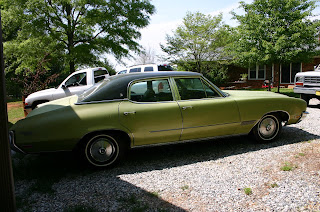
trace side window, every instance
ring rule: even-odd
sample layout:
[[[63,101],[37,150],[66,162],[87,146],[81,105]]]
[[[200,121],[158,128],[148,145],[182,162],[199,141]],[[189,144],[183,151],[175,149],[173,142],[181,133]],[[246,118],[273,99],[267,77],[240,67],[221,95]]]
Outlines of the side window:
[[[154,71],[153,68],[154,67],[145,67],[144,70],[144,72],[150,72]]]
[[[74,75],[67,80],[65,84],[67,88],[68,87],[83,85],[87,85],[86,74],[86,72],[82,72],[84,73],[79,73]]]
[[[119,74],[124,74],[128,71],[127,70],[123,70],[118,73]]]
[[[141,72],[141,68],[131,68],[133,69],[130,69],[129,73],[130,71],[130,73]]]
[[[94,71],[94,82],[96,83],[106,78],[105,77],[104,75],[108,74],[109,73],[105,70],[96,70],[98,71]]]
[[[172,93],[169,84],[168,80],[148,80],[150,81],[146,81],[138,82],[132,85],[130,91],[130,98],[132,101],[143,102],[151,102],[168,101],[172,101],[173,99]]]
[[[221,96],[218,93],[205,84],[198,78],[182,78],[180,79],[175,79],[175,81],[177,85],[181,99],[182,100],[194,99],[209,98]]]

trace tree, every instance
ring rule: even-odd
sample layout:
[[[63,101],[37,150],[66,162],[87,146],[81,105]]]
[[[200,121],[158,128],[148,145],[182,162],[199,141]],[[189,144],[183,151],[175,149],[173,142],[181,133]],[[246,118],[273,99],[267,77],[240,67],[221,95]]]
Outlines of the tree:
[[[167,60],[179,65],[185,69],[183,70],[190,70],[205,74],[206,76],[212,69],[219,70],[223,70],[216,67],[218,61],[222,56],[224,46],[231,41],[230,28],[222,22],[222,14],[217,16],[205,15],[199,12],[193,13],[188,12],[186,16],[183,19],[183,23],[174,32],[173,36],[166,35],[166,45],[161,45],[162,50],[166,53],[168,57]]]
[[[77,66],[86,65],[97,65],[101,64],[101,57],[107,53],[112,54],[118,59],[130,55],[130,51],[139,51],[139,45],[136,40],[140,37],[139,29],[144,27],[149,24],[150,15],[154,13],[154,6],[147,0],[23,0],[2,0],[1,5],[4,10],[4,26],[8,26],[6,37],[13,39],[6,42],[5,47],[6,55],[17,58],[16,66],[18,66],[18,70],[24,70],[26,67],[35,69],[36,65],[43,59],[44,55],[51,55],[51,61],[55,58],[63,59],[67,66],[69,72],[74,72]],[[14,35],[14,29],[18,29],[18,33]]]
[[[315,0],[255,0],[251,5],[241,1],[241,6],[245,11],[245,15],[238,15],[233,13],[234,18],[238,20],[240,24],[237,29],[237,41],[232,44],[229,49],[236,62],[247,67],[254,64],[270,64],[274,63],[281,64],[285,64],[297,61],[304,61],[317,54],[317,48],[319,45],[319,20],[309,20],[315,7]]]
[[[138,55],[135,59],[136,59],[136,63],[139,64],[146,64],[155,63],[156,61],[156,56],[154,51],[150,46],[148,47],[143,48],[143,49]]]

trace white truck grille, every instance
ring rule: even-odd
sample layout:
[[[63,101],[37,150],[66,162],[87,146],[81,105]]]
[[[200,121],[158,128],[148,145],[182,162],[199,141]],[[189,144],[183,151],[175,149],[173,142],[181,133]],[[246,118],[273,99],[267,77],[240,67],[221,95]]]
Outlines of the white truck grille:
[[[320,77],[318,76],[305,76],[304,79],[304,83],[307,84],[320,84]]]

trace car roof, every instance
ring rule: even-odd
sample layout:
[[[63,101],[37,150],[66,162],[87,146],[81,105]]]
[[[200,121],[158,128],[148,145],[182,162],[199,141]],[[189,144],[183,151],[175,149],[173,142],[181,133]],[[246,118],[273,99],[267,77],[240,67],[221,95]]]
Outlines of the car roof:
[[[124,74],[111,76],[104,81],[97,91],[83,98],[80,102],[92,102],[108,100],[122,99],[127,98],[127,88],[129,83],[133,81],[138,80],[153,78],[164,77],[180,77],[185,76],[183,77],[194,76],[202,76],[202,74],[194,72],[176,71],[160,71],[158,72],[152,72],[144,73],[146,72],[136,73]]]

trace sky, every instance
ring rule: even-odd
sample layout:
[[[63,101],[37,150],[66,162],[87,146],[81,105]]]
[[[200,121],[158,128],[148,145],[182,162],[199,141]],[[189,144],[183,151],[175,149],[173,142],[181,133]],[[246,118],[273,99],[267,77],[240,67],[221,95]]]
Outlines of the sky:
[[[182,24],[182,20],[185,16],[187,12],[200,12],[204,14],[217,15],[222,12],[223,16],[223,21],[227,24],[231,26],[237,26],[237,21],[232,19],[231,11],[234,11],[238,14],[244,14],[243,10],[239,8],[240,4],[239,5],[240,0],[151,0],[150,2],[156,7],[156,11],[151,17],[149,25],[141,30],[141,38],[139,42],[143,47],[148,48],[154,51],[157,56],[163,54],[159,44],[165,44],[166,40],[165,41],[166,34],[172,35],[172,33],[178,26]],[[114,60],[111,60],[116,70],[119,71],[125,67]],[[133,60],[124,60],[128,67],[137,63]],[[320,8],[315,9],[315,14],[320,14]],[[254,0],[241,0],[247,3],[252,3]],[[156,61],[160,63],[164,61]]]

